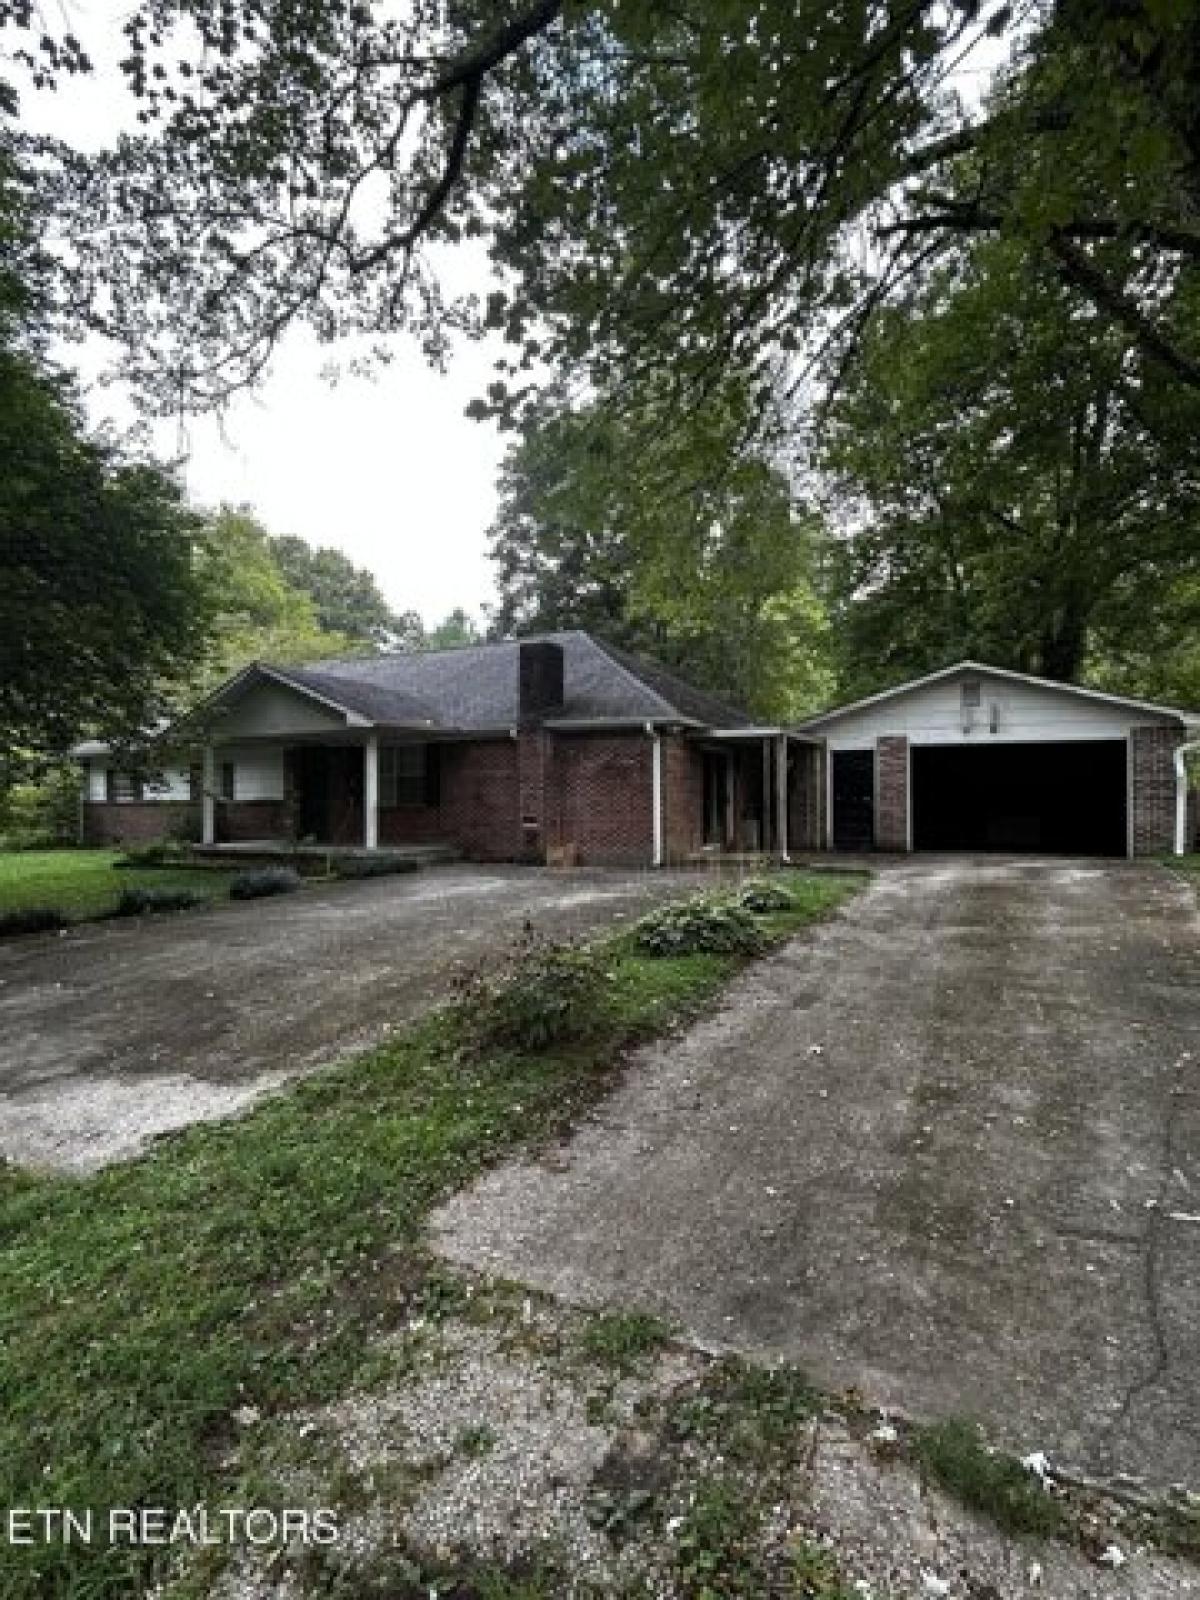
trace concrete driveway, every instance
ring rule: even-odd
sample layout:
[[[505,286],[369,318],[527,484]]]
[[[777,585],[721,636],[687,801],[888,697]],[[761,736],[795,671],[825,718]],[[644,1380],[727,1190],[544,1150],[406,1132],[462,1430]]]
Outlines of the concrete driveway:
[[[451,1258],[519,1279],[579,1302],[654,1308],[700,1342],[799,1363],[828,1386],[858,1385],[870,1399],[924,1414],[976,1414],[1022,1453],[1039,1448],[1093,1472],[1136,1471],[1156,1482],[1200,1479],[1200,999],[1195,894],[1162,868],[931,860],[885,872],[835,920],[745,975],[721,1012],[685,1037],[642,1053],[619,1091],[565,1149],[542,1164],[509,1165],[453,1201],[435,1220],[438,1245]]]
[[[309,888],[300,894],[188,914],[84,926],[66,934],[0,944],[0,1157],[83,1170],[136,1151],[149,1137],[191,1121],[230,1114],[293,1075],[366,1044],[445,993],[456,966],[500,952],[529,918],[539,930],[561,935],[592,930],[696,884],[694,878],[670,874],[585,872],[562,876],[531,869],[453,866],[406,876]]]

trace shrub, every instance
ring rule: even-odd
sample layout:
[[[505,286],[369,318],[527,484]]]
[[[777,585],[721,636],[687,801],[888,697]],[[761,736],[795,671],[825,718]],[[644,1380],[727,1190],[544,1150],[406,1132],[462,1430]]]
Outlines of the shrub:
[[[120,896],[114,914],[118,916],[130,916],[190,909],[206,901],[204,895],[192,889],[148,886],[139,886],[125,889]]]
[[[585,947],[542,940],[529,927],[499,972],[471,971],[458,980],[456,991],[469,1042],[476,1049],[500,1048],[521,1051],[540,1051],[553,1045],[584,1039],[596,1031],[603,1019],[607,974],[598,956]]]
[[[11,937],[50,931],[56,931],[68,925],[66,917],[57,909],[46,907],[30,907],[0,913],[0,938]]]
[[[634,925],[635,940],[640,949],[657,956],[675,956],[702,952],[751,955],[761,952],[766,941],[751,912],[734,901],[697,897],[681,903],[664,907],[647,914]]]
[[[301,887],[301,877],[293,867],[273,867],[245,871],[232,878],[229,888],[230,899],[243,900],[273,896],[293,892]]]
[[[418,870],[419,864],[417,860],[406,857],[381,855],[377,856],[355,856],[334,858],[334,872],[339,878],[358,879],[414,872]]]
[[[795,904],[795,896],[781,884],[768,879],[755,879],[747,882],[742,888],[737,898],[738,904],[755,914],[765,914],[793,909]]]

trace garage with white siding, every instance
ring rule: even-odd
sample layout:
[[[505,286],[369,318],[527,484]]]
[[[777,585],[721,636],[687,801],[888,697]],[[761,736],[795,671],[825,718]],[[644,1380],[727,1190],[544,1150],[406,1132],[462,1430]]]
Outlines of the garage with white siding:
[[[811,745],[823,802],[817,813],[821,846],[843,850],[995,852],[1095,856],[1131,856],[1169,851],[1174,841],[1176,806],[1176,749],[1200,730],[1200,717],[1183,710],[1020,674],[968,661],[807,720],[796,732]]]

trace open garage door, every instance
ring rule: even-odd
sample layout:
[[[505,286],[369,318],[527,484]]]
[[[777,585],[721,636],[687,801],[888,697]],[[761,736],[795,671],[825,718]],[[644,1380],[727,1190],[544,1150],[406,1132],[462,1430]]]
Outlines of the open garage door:
[[[915,746],[910,750],[913,847],[920,850],[1026,852],[1056,854],[1122,856],[1127,854],[1127,749],[1123,739],[1074,742],[936,746]]]

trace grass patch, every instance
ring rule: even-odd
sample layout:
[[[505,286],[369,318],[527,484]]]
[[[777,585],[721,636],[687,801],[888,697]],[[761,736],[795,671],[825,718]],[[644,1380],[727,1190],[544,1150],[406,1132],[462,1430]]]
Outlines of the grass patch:
[[[671,1424],[676,1437],[710,1443],[719,1442],[732,1460],[760,1461],[770,1454],[792,1455],[804,1446],[803,1427],[820,1409],[824,1399],[799,1370],[791,1367],[767,1368],[729,1356],[715,1367],[700,1390],[683,1404]]]
[[[67,920],[78,921],[111,915],[116,909],[122,892],[129,889],[186,890],[209,900],[226,896],[231,874],[209,869],[181,867],[114,867],[123,860],[123,853],[115,850],[78,849],[0,853],[0,915],[35,908],[52,908]]]
[[[615,1368],[624,1374],[634,1371],[643,1358],[667,1342],[670,1333],[665,1323],[651,1314],[634,1311],[618,1311],[599,1314],[588,1322],[581,1337],[581,1351],[592,1361]]]
[[[1065,1516],[1060,1506],[1014,1456],[987,1448],[978,1425],[958,1418],[915,1430],[913,1445],[915,1457],[929,1477],[961,1503],[987,1516],[1007,1534],[1040,1537],[1052,1537],[1065,1531]]]
[[[370,1374],[381,1334],[399,1327],[426,1294],[439,1298],[418,1245],[422,1220],[432,1205],[508,1152],[556,1132],[605,1091],[626,1046],[698,1010],[743,963],[736,956],[660,958],[639,955],[628,934],[605,944],[607,1023],[597,1035],[538,1051],[463,1049],[464,1019],[451,1008],[409,1026],[385,1047],[302,1082],[237,1122],[192,1128],[167,1140],[142,1159],[81,1180],[0,1173],[0,1505],[93,1508],[101,1519],[110,1507],[236,1504],[231,1451],[237,1409],[253,1407],[265,1417],[334,1399]],[[126,1600],[162,1578],[172,1558],[160,1549],[0,1546],[0,1593],[8,1600]],[[854,886],[845,880],[769,921],[775,938],[797,930]]]

